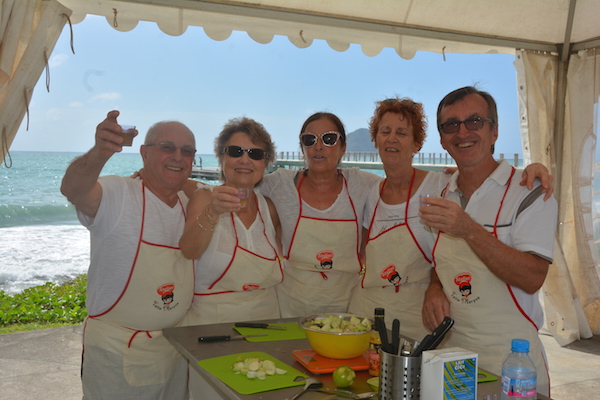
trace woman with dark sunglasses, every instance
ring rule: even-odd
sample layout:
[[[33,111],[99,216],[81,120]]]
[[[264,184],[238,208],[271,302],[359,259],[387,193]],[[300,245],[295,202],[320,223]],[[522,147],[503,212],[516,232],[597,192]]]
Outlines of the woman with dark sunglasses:
[[[275,208],[270,201],[254,190],[255,185],[261,180],[269,163],[274,160],[274,147],[270,136],[262,125],[249,118],[237,118],[229,121],[215,140],[215,153],[219,160],[223,185],[208,190],[203,186],[194,192],[188,205],[188,219],[179,245],[185,257],[196,260],[196,269],[194,299],[186,318],[186,324],[193,325],[279,318],[280,314],[275,288],[283,279],[282,267],[279,256],[276,229],[280,224]],[[206,388],[198,386],[202,379],[194,372],[195,376],[190,381],[190,389],[194,398],[214,398],[206,393]],[[249,189],[249,197],[241,199],[241,189]]]
[[[340,169],[339,164],[346,148],[346,139],[344,126],[337,116],[329,113],[316,113],[307,119],[300,130],[299,142],[307,165],[303,171],[280,169],[264,177],[258,189],[273,201],[280,216],[282,227],[283,252],[285,259],[285,279],[277,288],[282,317],[298,317],[324,312],[347,312],[351,289],[358,283],[361,266],[359,250],[363,209],[368,192],[381,178],[371,173],[354,168]]]

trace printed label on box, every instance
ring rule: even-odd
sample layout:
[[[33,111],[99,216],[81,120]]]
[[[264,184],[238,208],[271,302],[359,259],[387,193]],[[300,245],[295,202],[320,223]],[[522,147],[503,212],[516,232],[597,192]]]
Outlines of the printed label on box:
[[[476,383],[477,385],[477,375],[476,358],[470,358],[453,361],[444,362],[444,387],[443,400],[470,400],[474,398]]]
[[[422,356],[421,379],[421,399],[458,400],[476,400],[477,392],[477,354],[461,348],[455,347],[451,348],[433,350],[423,352]]]

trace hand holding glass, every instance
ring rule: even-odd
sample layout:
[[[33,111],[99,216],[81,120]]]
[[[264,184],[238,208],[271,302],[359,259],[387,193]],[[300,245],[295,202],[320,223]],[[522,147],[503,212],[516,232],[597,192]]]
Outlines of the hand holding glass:
[[[136,127],[132,125],[121,125],[122,130],[119,134],[123,139],[122,146],[132,146],[133,139],[136,134]]]
[[[241,202],[241,208],[245,208],[247,205],[248,198],[250,197],[251,189],[243,188],[239,188],[238,190],[237,197],[240,198]]]
[[[423,200],[423,199],[427,198],[431,198],[436,197],[436,196],[432,194],[427,193],[425,194],[420,194],[420,206],[431,206],[431,204],[424,203]]]

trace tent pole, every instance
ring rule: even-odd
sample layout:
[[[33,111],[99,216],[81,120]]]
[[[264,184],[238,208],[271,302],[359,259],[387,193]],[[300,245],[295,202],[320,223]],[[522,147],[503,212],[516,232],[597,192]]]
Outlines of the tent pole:
[[[554,138],[553,142],[554,148],[554,157],[552,157],[554,164],[551,172],[555,175],[554,184],[556,192],[555,196],[560,196],[560,192],[562,177],[562,167],[564,148],[564,128],[565,118],[566,96],[567,81],[568,59],[566,61],[560,58],[557,65],[558,69],[555,109],[554,132]]]
[[[562,179],[562,167],[564,147],[564,131],[566,100],[568,67],[571,55],[571,36],[576,4],[577,0],[571,0],[569,4],[569,9],[563,44],[557,46],[559,54],[557,77],[554,130],[554,139],[553,144],[555,153],[553,158],[555,163],[552,167],[555,178],[554,184],[557,192],[556,195],[560,197],[560,191]]]

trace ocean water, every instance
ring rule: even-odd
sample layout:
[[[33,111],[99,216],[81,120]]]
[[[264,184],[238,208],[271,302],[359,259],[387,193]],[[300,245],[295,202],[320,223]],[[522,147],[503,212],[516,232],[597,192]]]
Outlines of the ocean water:
[[[60,192],[60,185],[64,172],[72,160],[82,154],[72,153],[38,152],[12,152],[12,168],[0,167],[0,249],[0,289],[10,294],[17,293],[28,287],[39,285],[49,282],[61,283],[87,271],[89,260],[89,232],[79,224],[74,208]],[[116,154],[109,161],[100,175],[115,175],[128,176],[142,167],[140,154]],[[600,173],[595,179],[594,208],[596,214],[600,203]],[[215,155],[201,155],[203,167],[217,167],[218,163]],[[594,219],[594,231],[596,238],[600,237],[600,219]],[[371,170],[377,174],[383,176],[383,170]],[[214,181],[206,181],[212,184],[219,183]]]
[[[0,167],[0,251],[0,289],[10,294],[17,293],[28,287],[39,285],[49,282],[61,283],[87,271],[89,260],[89,232],[79,224],[74,208],[60,192],[60,185],[64,172],[72,160],[82,154],[72,153],[40,152],[12,152],[12,168]],[[115,154],[109,161],[100,175],[117,175],[128,176],[142,167],[140,154]],[[216,158],[211,155],[201,155],[205,167],[218,166]]]

